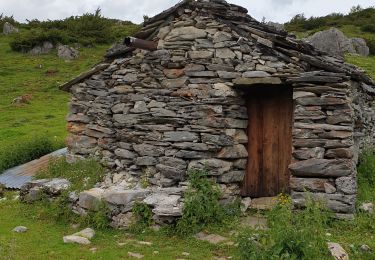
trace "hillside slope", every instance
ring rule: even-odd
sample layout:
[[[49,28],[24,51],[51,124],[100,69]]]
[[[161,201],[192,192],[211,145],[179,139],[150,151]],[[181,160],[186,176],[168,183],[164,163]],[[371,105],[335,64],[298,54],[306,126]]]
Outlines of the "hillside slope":
[[[88,69],[101,60],[106,50],[109,46],[105,45],[97,46],[93,48],[84,48],[80,49],[80,56],[77,60],[69,61],[60,60],[55,53],[39,56],[32,56],[12,51],[9,45],[12,37],[0,35],[0,144],[0,148],[32,138],[36,135],[45,135],[49,137],[57,139],[58,142],[62,142],[66,135],[66,124],[65,117],[68,111],[68,106],[69,94],[58,90],[58,85],[84,71]],[[11,103],[17,97],[24,95],[31,95],[30,103],[21,105]]]

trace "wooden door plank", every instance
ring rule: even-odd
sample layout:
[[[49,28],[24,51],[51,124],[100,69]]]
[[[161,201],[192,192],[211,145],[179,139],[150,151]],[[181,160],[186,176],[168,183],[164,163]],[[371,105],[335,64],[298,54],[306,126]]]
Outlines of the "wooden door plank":
[[[248,152],[249,154],[248,159],[247,172],[245,178],[243,182],[242,193],[243,196],[249,196],[254,197],[258,196],[259,189],[260,185],[259,180],[259,176],[260,168],[259,170],[260,163],[260,159],[259,152],[261,152],[260,141],[259,143],[258,133],[261,132],[260,127],[259,120],[259,116],[261,111],[257,96],[255,94],[250,96],[247,102],[248,112]]]

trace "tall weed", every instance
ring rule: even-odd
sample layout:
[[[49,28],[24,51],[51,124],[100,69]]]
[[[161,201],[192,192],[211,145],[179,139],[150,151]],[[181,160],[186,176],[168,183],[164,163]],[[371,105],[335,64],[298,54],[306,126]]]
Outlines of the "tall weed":
[[[272,259],[327,259],[328,255],[325,236],[325,229],[327,228],[329,217],[329,213],[321,203],[308,199],[304,210],[298,212],[292,211],[291,204],[281,204],[277,206],[267,214],[268,224],[268,229],[262,230],[254,230],[248,229],[241,232],[237,238],[238,246],[238,258],[243,259],[265,260]]]

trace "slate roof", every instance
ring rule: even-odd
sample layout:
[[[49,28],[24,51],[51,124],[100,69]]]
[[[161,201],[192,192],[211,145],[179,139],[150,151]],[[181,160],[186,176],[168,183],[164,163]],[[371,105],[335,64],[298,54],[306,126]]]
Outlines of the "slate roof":
[[[156,36],[161,28],[167,25],[177,17],[184,13],[184,9],[199,10],[204,14],[213,16],[217,21],[225,24],[229,27],[241,37],[256,39],[257,42],[265,52],[276,57],[288,63],[293,63],[304,69],[307,73],[303,74],[296,78],[291,78],[286,81],[290,83],[299,82],[303,79],[305,83],[311,76],[316,83],[324,79],[329,80],[321,82],[328,82],[337,80],[338,78],[344,80],[351,79],[363,83],[362,86],[365,91],[371,94],[375,93],[373,80],[362,70],[355,66],[346,63],[342,60],[332,57],[327,54],[316,49],[308,43],[298,39],[284,31],[280,31],[270,26],[260,23],[249,15],[247,9],[240,6],[228,3],[223,0],[183,0],[174,6],[155,16],[144,22],[143,27],[134,37],[147,40],[157,40]],[[108,50],[105,56],[105,61],[93,69],[62,85],[60,89],[68,91],[71,86],[89,77],[99,71],[109,66],[111,60],[131,54],[134,48],[130,48],[120,44]]]

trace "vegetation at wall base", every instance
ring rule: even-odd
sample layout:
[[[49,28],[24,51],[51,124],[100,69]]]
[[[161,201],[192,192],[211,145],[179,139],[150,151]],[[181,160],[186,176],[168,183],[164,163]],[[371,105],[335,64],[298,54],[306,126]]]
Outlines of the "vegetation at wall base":
[[[178,221],[175,228],[176,233],[183,236],[196,233],[205,228],[216,226],[225,225],[226,220],[235,218],[240,212],[240,203],[235,203],[231,205],[221,205],[220,202],[221,192],[219,186],[211,179],[208,171],[204,170],[190,170],[188,173],[189,186],[184,198],[183,215]]]
[[[46,169],[39,172],[35,177],[38,179],[42,179],[63,178],[67,179],[71,182],[70,191],[74,191],[78,192],[89,189],[94,187],[95,184],[102,181],[105,173],[105,170],[102,165],[93,158],[88,159],[84,160],[79,160],[73,163],[66,162],[65,158],[60,158],[51,161]]]

